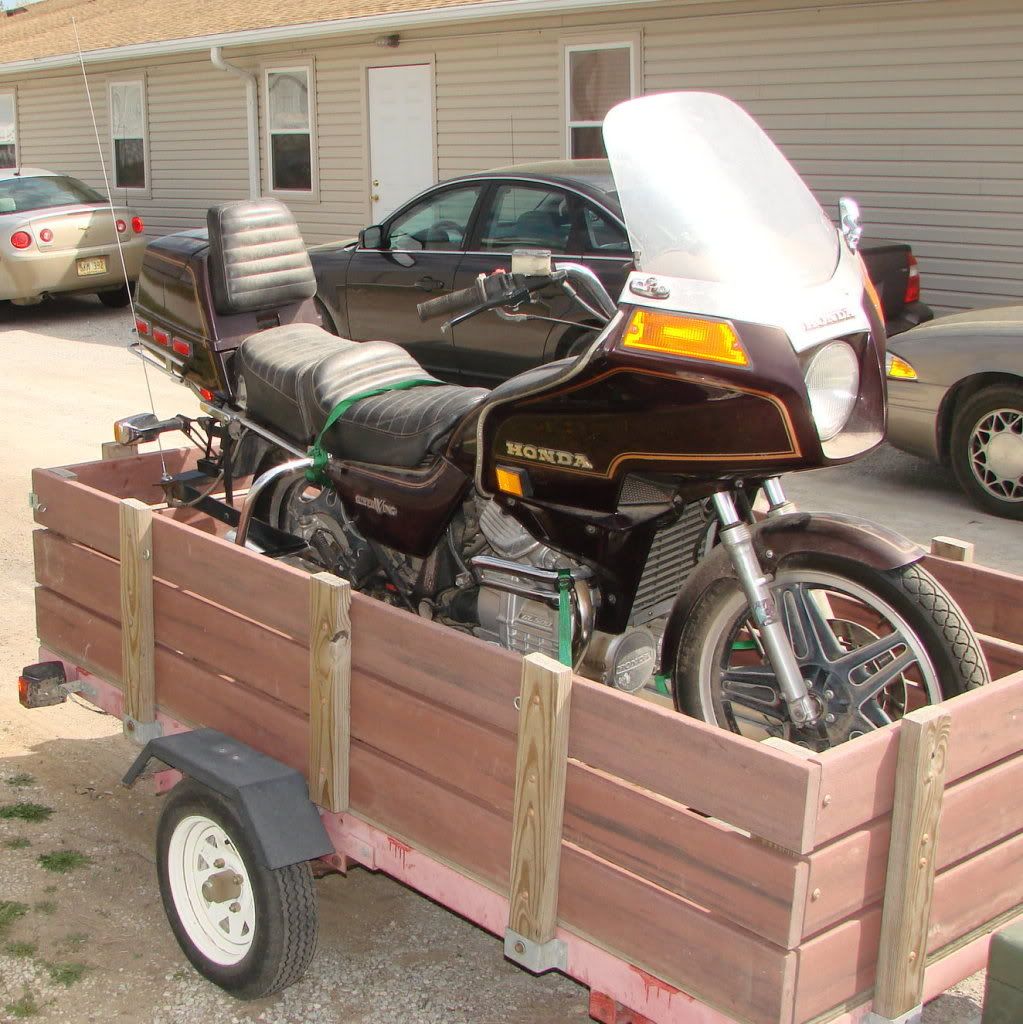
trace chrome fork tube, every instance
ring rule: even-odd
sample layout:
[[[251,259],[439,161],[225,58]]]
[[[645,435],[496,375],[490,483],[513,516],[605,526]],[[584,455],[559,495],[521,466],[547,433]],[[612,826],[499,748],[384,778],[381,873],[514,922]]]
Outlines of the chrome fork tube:
[[[780,692],[788,707],[792,722],[801,726],[815,723],[820,714],[817,704],[809,693],[770,589],[771,578],[762,569],[754,547],[750,527],[740,518],[731,493],[723,491],[712,495],[714,507],[722,526],[720,537],[727,550],[749,605],[754,622],[778,681]]]
[[[787,499],[783,490],[780,477],[766,478],[763,483],[763,490],[769,504],[768,517],[774,517],[797,511],[796,506]]]
[[[266,488],[283,477],[303,472],[313,466],[313,459],[306,457],[285,462],[271,468],[255,479],[249,490],[241,511],[234,541],[239,546],[245,546],[252,517],[258,499]]]

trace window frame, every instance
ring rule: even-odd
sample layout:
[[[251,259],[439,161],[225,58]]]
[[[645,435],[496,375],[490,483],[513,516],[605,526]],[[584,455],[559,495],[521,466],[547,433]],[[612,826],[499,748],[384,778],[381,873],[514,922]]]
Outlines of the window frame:
[[[111,78],[107,83],[108,119],[108,128],[111,158],[111,172],[110,189],[148,198],[151,194],[151,182],[147,82],[145,74],[136,76]],[[145,184],[141,186],[120,185],[117,181],[117,165],[116,144],[117,138],[129,138],[129,136],[115,137],[113,119],[113,96],[114,86],[137,85],[141,93],[142,134],[143,154],[143,171]]]
[[[614,39],[564,42],[562,46],[563,80],[562,98],[563,106],[563,145],[565,158],[576,159],[572,154],[572,128],[601,127],[603,121],[573,121],[571,117],[571,53],[618,49],[628,49],[630,62],[630,94],[628,98],[635,98],[639,93],[639,41],[635,38],[622,37]]]
[[[14,160],[12,164],[8,166],[0,165],[4,169],[13,169],[20,166],[20,150],[18,104],[18,96],[16,88],[0,89],[0,96],[9,97],[11,101],[13,114],[13,132]]]
[[[262,70],[263,83],[264,145],[266,164],[266,194],[280,199],[319,202],[318,141],[316,122],[316,85],[315,62],[310,62],[284,65],[265,65]],[[271,74],[286,74],[300,71],[306,75],[308,94],[308,129],[303,129],[272,130],[271,123],[270,90],[269,78]],[[281,134],[308,134],[310,145],[310,189],[282,189],[274,187],[273,136]]]

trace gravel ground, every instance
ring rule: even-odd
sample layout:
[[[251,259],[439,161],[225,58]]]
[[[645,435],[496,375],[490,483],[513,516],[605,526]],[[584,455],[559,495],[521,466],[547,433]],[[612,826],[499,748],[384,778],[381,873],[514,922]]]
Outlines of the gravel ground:
[[[0,820],[0,901],[17,901],[26,912],[0,931],[0,1020],[152,1022],[156,1024],[262,1021],[272,1024],[371,1024],[573,1024],[587,1020],[585,990],[559,975],[534,978],[503,960],[499,941],[387,878],[359,870],[318,880],[321,914],[319,953],[306,979],[277,998],[241,1005],[198,977],[178,949],[162,915],[151,847],[161,800],[140,787],[128,792],[116,784],[136,749],[120,736],[120,725],[75,703],[28,713],[16,704],[13,682],[21,665],[35,660],[32,594],[31,518],[26,499],[31,468],[95,458],[116,417],[149,408],[140,364],[125,352],[130,317],[83,297],[23,310],[0,305],[0,355],[6,376],[0,387],[0,411],[9,431],[0,454],[0,515],[9,528],[0,547],[0,600],[8,627],[0,633],[0,806],[17,798],[50,806],[54,814],[44,823]],[[973,1024],[979,1010],[983,975],[977,975],[925,1008],[924,1024]],[[159,377],[152,384],[159,414],[191,411],[185,391]],[[90,862],[64,875],[43,869],[38,856],[60,850],[80,851]],[[904,516],[908,500],[885,489],[864,495],[859,482],[860,500],[886,500]],[[828,477],[808,488],[820,505],[829,507]],[[855,507],[856,494],[843,494],[839,479],[831,507]],[[9,780],[30,774],[32,785],[11,786]],[[995,527],[985,523],[985,540]],[[934,532],[958,533],[954,526]]]

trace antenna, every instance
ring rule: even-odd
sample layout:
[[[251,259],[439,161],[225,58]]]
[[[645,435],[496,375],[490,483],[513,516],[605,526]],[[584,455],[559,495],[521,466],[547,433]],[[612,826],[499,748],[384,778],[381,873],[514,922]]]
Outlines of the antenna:
[[[80,42],[76,19],[73,15],[71,19],[84,86],[94,130],[105,189],[108,198],[110,215],[119,258],[128,298],[133,331],[137,320],[134,299],[128,277],[122,242],[117,227],[113,201],[102,144],[100,137],[90,86]],[[154,399],[146,359],[141,359],[151,412],[157,419]],[[159,433],[156,437],[164,479],[168,476],[165,455]]]

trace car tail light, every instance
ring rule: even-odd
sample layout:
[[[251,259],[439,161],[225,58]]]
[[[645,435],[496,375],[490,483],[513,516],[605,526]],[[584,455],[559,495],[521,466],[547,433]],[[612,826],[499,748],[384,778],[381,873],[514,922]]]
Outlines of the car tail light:
[[[918,261],[914,255],[910,253],[908,258],[909,274],[907,281],[904,299],[904,303],[908,304],[920,301],[921,290],[920,275],[918,267]]]
[[[54,236],[52,230],[48,228],[43,228],[39,233],[39,240],[44,243],[49,243],[53,241]]]
[[[160,328],[154,327],[152,333],[153,340],[158,344],[165,347],[169,346],[170,337],[168,332]]]
[[[131,220],[132,231],[137,234],[143,233],[145,225],[143,219],[135,215]]]
[[[138,334],[144,336],[149,336],[151,326],[149,322],[140,318],[135,318],[135,327]]]
[[[179,338],[174,338],[171,347],[175,353],[189,359],[192,355],[192,344]]]
[[[27,231],[16,231],[10,237],[10,242],[13,247],[20,250],[28,249],[32,243],[32,237]]]
[[[128,227],[126,222],[122,219],[117,219],[116,224],[116,231],[120,234],[127,232]]]

